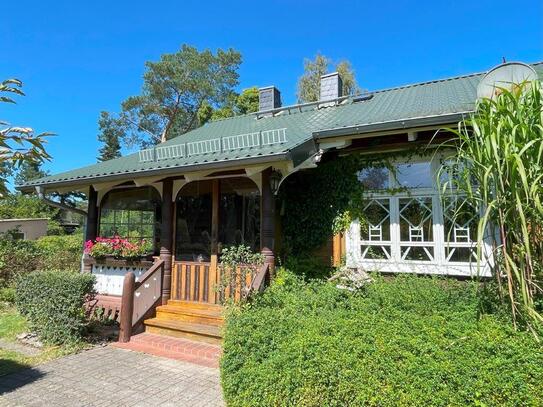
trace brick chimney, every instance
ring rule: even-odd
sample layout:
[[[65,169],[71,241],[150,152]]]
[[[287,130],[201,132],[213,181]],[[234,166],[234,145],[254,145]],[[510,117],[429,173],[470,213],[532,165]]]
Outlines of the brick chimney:
[[[321,76],[320,85],[320,101],[324,102],[336,99],[342,96],[342,92],[343,88],[342,80],[338,72],[331,73]]]
[[[274,86],[269,86],[267,87],[259,88],[259,111],[269,110],[281,107],[281,100],[280,91]]]

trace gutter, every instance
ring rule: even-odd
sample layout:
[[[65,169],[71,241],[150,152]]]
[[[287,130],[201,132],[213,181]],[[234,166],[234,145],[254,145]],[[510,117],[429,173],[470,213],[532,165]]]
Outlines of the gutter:
[[[82,215],[86,217],[87,216],[87,212],[78,208],[72,207],[49,199],[44,195],[43,186],[36,186],[36,192],[38,196],[39,199],[43,201],[50,206],[69,211]]]
[[[315,140],[331,137],[353,135],[377,132],[382,131],[396,130],[427,126],[442,125],[461,121],[468,115],[474,112],[473,110],[445,115],[439,115],[429,116],[407,119],[403,119],[394,121],[382,122],[372,124],[352,126],[340,128],[334,128],[313,132],[313,136]]]

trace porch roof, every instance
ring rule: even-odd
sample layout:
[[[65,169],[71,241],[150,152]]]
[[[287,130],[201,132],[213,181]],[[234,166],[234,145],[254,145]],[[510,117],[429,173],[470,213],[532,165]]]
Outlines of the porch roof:
[[[315,144],[319,138],[381,130],[403,129],[423,125],[441,125],[455,123],[465,114],[473,112],[475,106],[477,85],[484,73],[466,75],[374,91],[361,98],[352,97],[332,106],[298,106],[284,107],[270,116],[262,117],[256,113],[215,121],[176,137],[149,150],[137,152],[120,158],[41,178],[17,187],[22,191],[31,191],[36,186],[42,186],[48,189],[119,179],[126,175],[145,176],[181,174],[185,172],[215,168],[226,168],[230,166],[290,160],[303,161],[312,151],[316,151]],[[543,73],[543,61],[532,65],[542,77]]]

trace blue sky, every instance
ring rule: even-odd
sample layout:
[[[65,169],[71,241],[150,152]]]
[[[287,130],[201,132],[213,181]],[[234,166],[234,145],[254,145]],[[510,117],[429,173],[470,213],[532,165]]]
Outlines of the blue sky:
[[[140,91],[145,60],[158,60],[161,54],[175,52],[183,42],[202,48],[234,48],[242,52],[243,62],[240,71],[241,87],[275,85],[281,90],[284,104],[295,103],[296,80],[302,71],[304,57],[312,57],[318,51],[336,60],[346,58],[352,62],[361,86],[370,90],[486,70],[505,59],[532,62],[543,60],[543,4],[542,0],[492,1],[483,0],[437,1],[278,1],[262,3],[255,2],[173,1],[23,1],[7,0],[2,6],[0,29],[0,78],[16,77],[24,81],[26,97],[20,98],[17,106],[0,105],[0,120],[58,134],[48,145],[54,161],[44,164],[47,170],[58,172],[94,163],[97,155],[97,118],[101,110],[117,111],[121,100]]]

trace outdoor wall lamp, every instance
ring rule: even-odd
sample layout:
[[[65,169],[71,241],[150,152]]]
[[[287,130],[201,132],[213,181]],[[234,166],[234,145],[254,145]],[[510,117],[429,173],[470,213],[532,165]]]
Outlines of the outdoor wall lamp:
[[[279,188],[280,182],[282,178],[282,173],[276,170],[273,170],[270,176],[270,186],[272,194],[276,194]]]

